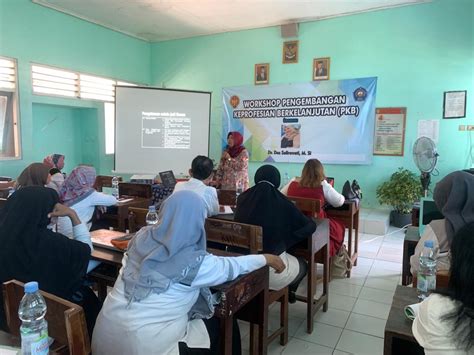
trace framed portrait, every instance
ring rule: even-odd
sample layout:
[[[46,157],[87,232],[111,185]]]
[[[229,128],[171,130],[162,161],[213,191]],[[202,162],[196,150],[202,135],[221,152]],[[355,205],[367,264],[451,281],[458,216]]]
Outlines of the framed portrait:
[[[328,57],[324,57],[322,58],[315,58],[313,61],[313,81],[322,80],[329,80],[330,76],[330,58]]]
[[[255,64],[254,75],[254,77],[255,85],[259,85],[268,84],[269,82],[269,73],[270,75],[269,68],[270,64],[268,63],[261,63],[259,64]]]
[[[464,118],[466,115],[466,101],[467,91],[448,91],[444,92],[443,113],[443,118],[445,119],[460,118]]]
[[[283,64],[287,64],[298,63],[298,49],[299,41],[295,40],[297,41],[287,41],[283,43],[283,53],[282,60]]]

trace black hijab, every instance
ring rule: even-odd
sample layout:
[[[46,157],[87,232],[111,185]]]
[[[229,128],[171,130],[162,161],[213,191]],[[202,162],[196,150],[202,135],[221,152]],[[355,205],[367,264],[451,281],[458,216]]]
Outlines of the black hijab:
[[[38,281],[40,289],[70,300],[75,291],[79,289],[86,272],[91,252],[90,248],[87,244],[70,239],[63,235],[52,231],[47,228],[50,221],[47,215],[52,211],[59,198],[55,190],[44,187],[32,186],[19,189],[8,199],[0,217],[0,283],[13,279],[23,282]],[[0,307],[0,327],[3,320],[3,307]],[[3,306],[3,297],[0,291],[0,301]]]
[[[474,175],[464,171],[455,171],[446,176],[436,184],[433,195],[433,198],[438,209],[442,213],[446,220],[446,234],[450,244],[455,234],[467,224],[474,222]]]
[[[280,182],[280,173],[274,166],[268,165],[264,165],[258,169],[255,175],[255,181],[256,185],[251,188],[240,195],[237,201],[237,207],[235,212],[234,221],[239,222],[262,226],[263,228],[263,252],[279,255],[310,235],[316,230],[316,223],[301,213],[292,202],[285,197],[278,189]]]

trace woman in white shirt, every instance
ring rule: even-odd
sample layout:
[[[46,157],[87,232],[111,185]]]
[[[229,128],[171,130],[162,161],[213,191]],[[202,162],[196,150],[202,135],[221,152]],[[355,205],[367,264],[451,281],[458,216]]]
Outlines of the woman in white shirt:
[[[440,293],[433,294],[421,303],[418,314],[413,323],[412,330],[416,339],[424,349],[426,355],[470,355],[474,354],[474,223],[469,223],[454,236],[451,245],[451,267],[448,288]]]
[[[210,353],[217,354],[219,338],[210,326],[214,308],[214,298],[208,287],[235,279],[241,274],[247,273],[268,265],[280,272],[284,270],[284,264],[278,256],[270,255],[252,255],[237,257],[219,257],[206,253],[206,238],[204,224],[207,212],[205,202],[193,191],[178,191],[170,196],[163,204],[160,210],[159,224],[142,228],[132,240],[122,262],[123,266],[113,289],[108,296],[99,315],[93,335],[92,350],[93,354],[171,354],[192,353],[192,349],[211,349]],[[234,342],[236,352],[240,353],[240,342]]]
[[[295,178],[282,188],[281,192],[288,196],[306,198],[320,199],[322,208],[327,203],[334,207],[338,207],[342,205],[345,200],[344,196],[339,193],[327,182],[322,163],[317,159],[310,159],[304,165],[301,178]],[[323,208],[317,218],[329,218],[330,236],[330,257],[335,255],[343,244],[345,228],[344,224],[336,219],[327,217]]]
[[[94,168],[89,166],[81,165],[74,169],[64,182],[59,193],[60,199],[65,205],[75,210],[81,222],[87,225],[90,230],[91,224],[91,220],[96,206],[109,206],[117,204],[117,199],[113,196],[98,192],[93,187],[96,177],[96,172]],[[72,225],[69,219],[65,218],[58,218],[57,232],[61,233],[67,236],[72,236]]]

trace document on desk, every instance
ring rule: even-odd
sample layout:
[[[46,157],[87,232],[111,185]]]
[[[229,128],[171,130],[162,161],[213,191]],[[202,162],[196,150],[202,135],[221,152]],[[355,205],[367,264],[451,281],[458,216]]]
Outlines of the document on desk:
[[[414,320],[418,314],[419,313],[419,309],[420,303],[416,303],[416,304],[409,305],[404,308],[404,312],[406,317],[411,320]]]
[[[232,206],[224,205],[220,205],[219,208],[219,214],[233,214],[234,212],[231,207]]]
[[[123,203],[133,201],[133,198],[119,198],[118,201],[119,203]]]
[[[100,229],[91,232],[91,238],[93,245],[116,249],[111,242],[112,240],[113,239],[127,235],[127,233],[116,231],[104,229]]]

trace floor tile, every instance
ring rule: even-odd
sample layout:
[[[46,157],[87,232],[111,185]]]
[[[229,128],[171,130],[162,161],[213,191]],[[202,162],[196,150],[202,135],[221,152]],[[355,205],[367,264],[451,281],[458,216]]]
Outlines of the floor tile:
[[[295,338],[306,341],[329,347],[333,349],[335,348],[339,340],[341,334],[343,330],[342,328],[332,326],[317,322],[314,322],[314,329],[311,335],[306,332],[306,324],[301,325],[294,337]]]
[[[351,277],[349,278],[333,278],[332,282],[337,280],[338,282],[351,284],[360,285],[362,286],[365,282],[365,280],[367,276],[362,274],[363,275],[356,273],[352,274],[351,272]]]
[[[361,291],[358,298],[377,302],[388,304],[391,305],[393,300],[394,291],[388,291],[382,290],[366,287],[364,286]]]
[[[389,291],[395,291],[397,285],[400,284],[400,277],[389,276],[381,277],[383,276],[378,277],[374,276],[368,276],[364,285],[364,287],[368,287],[373,288]]]
[[[362,288],[362,285],[357,285],[343,281],[341,281],[345,279],[333,279],[329,284],[329,302],[331,302],[332,293],[333,294],[337,294],[345,296],[355,297],[359,297],[358,296]]]
[[[326,355],[332,355],[333,349],[316,344],[296,339],[292,339],[284,349],[282,354],[287,355],[311,354]]]
[[[383,355],[383,339],[376,337],[355,332],[348,330],[344,330],[338,343],[336,349],[349,352],[354,354],[369,355]]]
[[[401,263],[397,263],[381,260],[375,260],[372,266],[372,268],[388,270],[401,271],[402,269],[402,265]]]
[[[371,269],[371,266],[363,266],[358,264],[357,266],[353,266],[352,271],[351,269],[351,274],[357,274],[363,276],[367,276],[369,273]]]
[[[400,270],[389,270],[381,268],[376,268],[373,266],[370,271],[368,275],[369,276],[393,276],[395,277],[400,275],[401,273],[401,267]]]
[[[289,317],[299,318],[302,319],[306,319],[307,305],[305,302],[301,302],[297,301],[297,302],[293,304],[289,304],[289,308],[288,313]]]
[[[350,355],[353,353],[350,353],[338,350],[334,350],[333,355]]]
[[[359,298],[354,306],[352,312],[355,313],[374,317],[383,319],[387,319],[390,311],[391,305],[362,299]]]
[[[378,337],[383,338],[384,336],[384,332],[386,320],[368,316],[354,313],[353,312],[350,316],[345,328],[346,329]]]
[[[306,323],[305,319],[298,318],[292,317],[289,312],[288,323],[288,331],[289,337],[293,337],[299,328],[302,323],[306,324]],[[268,324],[268,328],[269,332],[271,332],[279,328],[280,326],[280,318],[279,313],[277,314],[271,314],[269,315]]]
[[[357,299],[358,298],[346,296],[335,293],[330,293],[329,300],[329,304],[331,308],[339,309],[340,310],[351,311]]]
[[[367,266],[371,267],[373,265],[374,261],[374,259],[361,257],[358,257],[358,265],[356,266]]]
[[[316,314],[314,320],[318,322],[334,326],[341,328],[344,328],[348,318],[349,318],[350,312],[329,308],[327,312],[324,312],[321,310]]]

